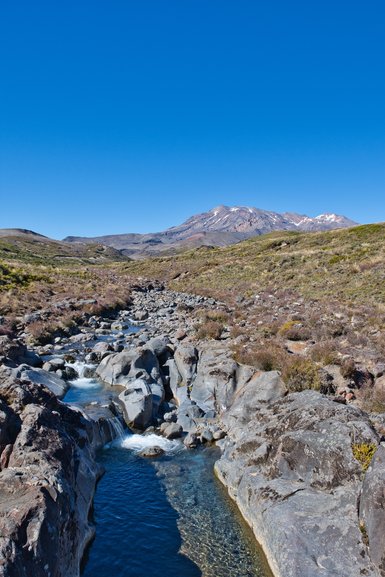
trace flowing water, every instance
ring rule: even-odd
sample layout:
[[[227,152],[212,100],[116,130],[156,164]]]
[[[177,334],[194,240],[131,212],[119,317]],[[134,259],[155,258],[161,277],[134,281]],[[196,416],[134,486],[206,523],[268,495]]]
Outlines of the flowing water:
[[[186,450],[180,441],[170,441],[155,435],[140,435],[126,434],[99,452],[99,461],[106,471],[99,482],[95,496],[93,517],[96,529],[96,536],[85,557],[82,569],[82,577],[272,577],[264,558],[251,533],[213,473],[213,465],[220,452],[214,448]],[[97,380],[83,378],[73,382],[65,401],[80,404],[111,397],[111,391],[106,391]],[[145,447],[159,445],[166,453],[161,458],[150,460],[139,456],[138,452]]]

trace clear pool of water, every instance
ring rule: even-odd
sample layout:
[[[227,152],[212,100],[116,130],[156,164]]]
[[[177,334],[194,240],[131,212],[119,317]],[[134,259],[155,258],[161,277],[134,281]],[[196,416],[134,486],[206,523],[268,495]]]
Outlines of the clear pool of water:
[[[219,456],[219,449],[209,447],[196,450],[186,450],[180,441],[168,441],[162,437],[127,434],[99,452],[98,459],[106,471],[98,484],[94,500],[93,519],[96,529],[96,536],[87,551],[82,566],[82,577],[273,577],[251,533],[224,489],[213,473],[214,462]],[[86,405],[92,402],[104,402],[116,396],[117,391],[103,386],[97,379],[80,378],[72,382],[64,402]],[[142,448],[153,445],[161,446],[166,454],[154,460],[141,457],[138,453]]]

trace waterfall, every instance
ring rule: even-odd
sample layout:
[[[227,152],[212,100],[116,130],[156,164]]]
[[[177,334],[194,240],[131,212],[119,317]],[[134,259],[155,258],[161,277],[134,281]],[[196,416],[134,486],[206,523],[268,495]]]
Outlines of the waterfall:
[[[125,431],[123,425],[121,421],[117,416],[106,419],[110,430],[111,440],[119,439],[123,437],[125,435]]]
[[[74,369],[78,375],[79,378],[89,378],[91,373],[95,370],[96,365],[87,363],[81,361],[77,361],[70,363],[66,363],[66,365]]]

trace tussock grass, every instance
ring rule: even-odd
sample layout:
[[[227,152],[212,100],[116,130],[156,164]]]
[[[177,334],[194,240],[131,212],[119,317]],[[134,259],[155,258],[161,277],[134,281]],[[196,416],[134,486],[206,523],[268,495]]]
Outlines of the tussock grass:
[[[326,300],[331,299],[347,304],[365,303],[374,305],[385,304],[385,224],[374,224],[340,230],[316,233],[277,232],[251,239],[229,247],[206,250],[196,249],[175,257],[164,257],[131,262],[123,267],[132,274],[160,278],[169,282],[169,286],[176,290],[191,291],[227,299],[235,294],[249,297],[257,292],[285,287],[308,299]]]

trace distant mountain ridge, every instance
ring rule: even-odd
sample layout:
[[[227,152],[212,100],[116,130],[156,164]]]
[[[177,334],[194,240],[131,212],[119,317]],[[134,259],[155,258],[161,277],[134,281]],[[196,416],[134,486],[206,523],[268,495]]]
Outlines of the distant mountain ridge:
[[[126,255],[135,258],[165,254],[171,254],[187,248],[193,248],[201,246],[227,246],[254,236],[282,230],[313,231],[321,231],[355,226],[357,223],[344,216],[328,213],[313,217],[300,214],[287,212],[283,214],[246,206],[228,206],[220,205],[209,211],[192,216],[183,223],[158,233],[140,234],[132,233],[102,236],[89,238],[72,236],[64,238],[64,242],[99,243],[120,250]]]
[[[314,218],[295,213],[278,213],[252,207],[240,206],[230,207],[221,205],[209,211],[193,216],[181,225],[169,229],[165,232],[170,234],[184,235],[199,231],[216,231],[237,232],[256,235],[262,234],[276,230],[326,230],[353,226],[357,224],[346,217],[330,213],[322,214]]]

